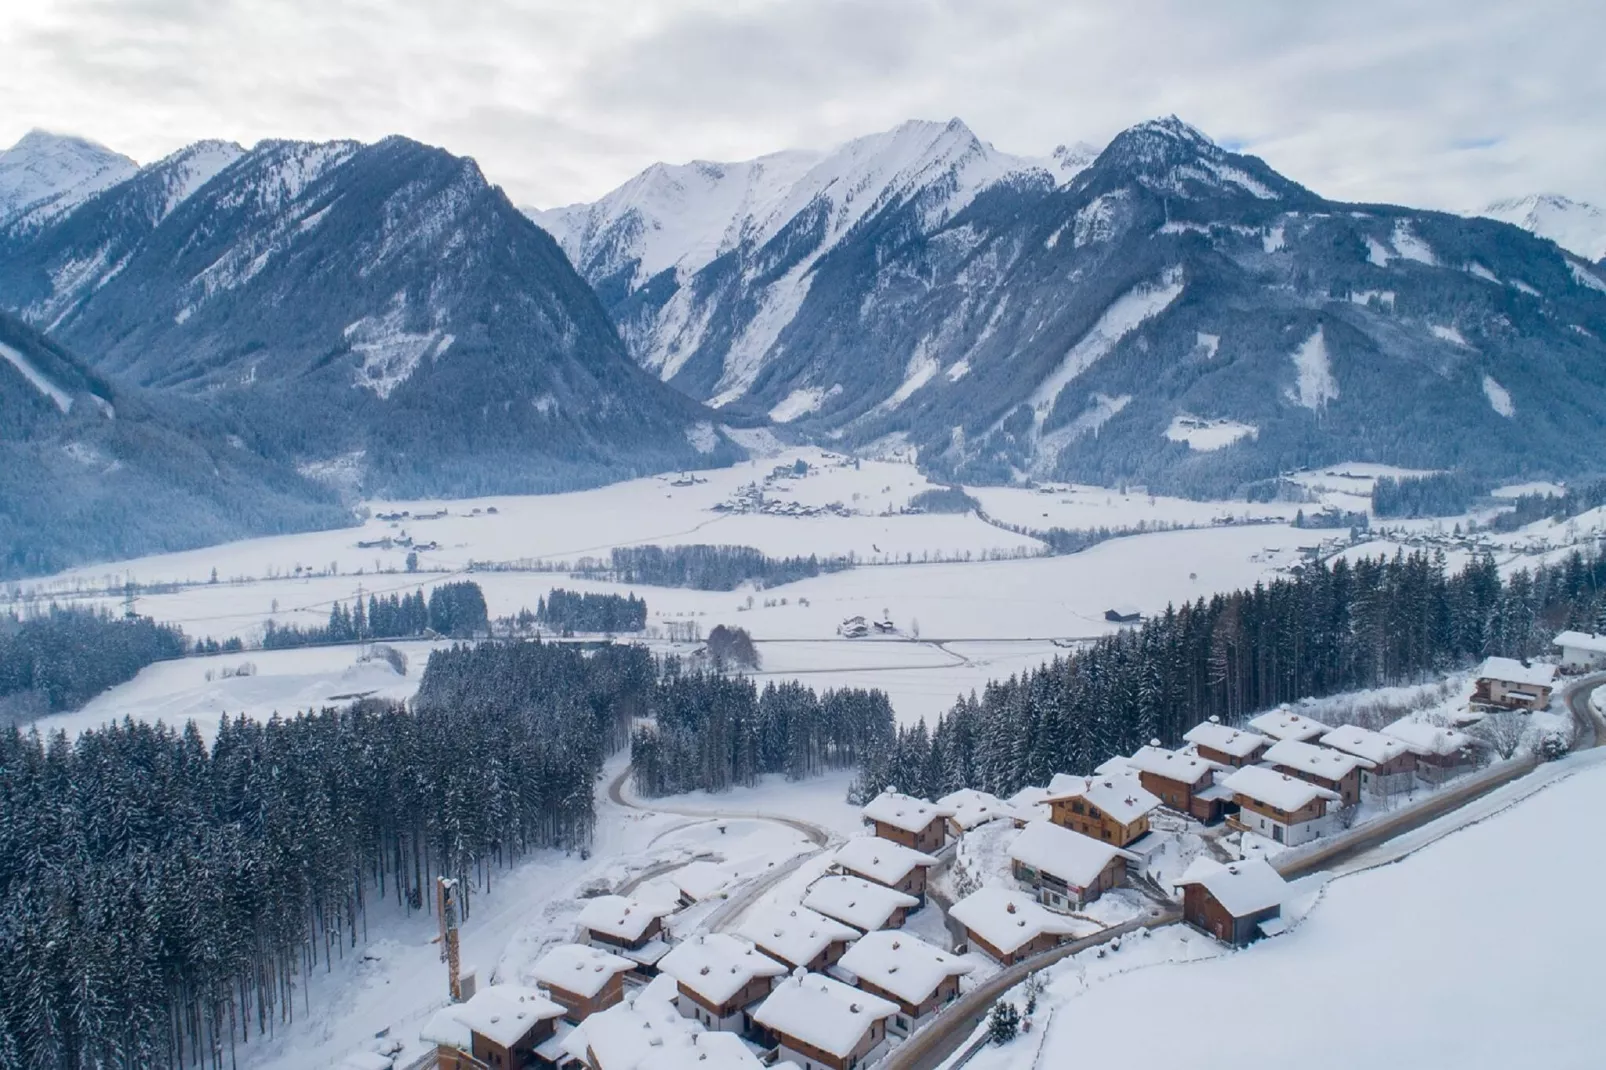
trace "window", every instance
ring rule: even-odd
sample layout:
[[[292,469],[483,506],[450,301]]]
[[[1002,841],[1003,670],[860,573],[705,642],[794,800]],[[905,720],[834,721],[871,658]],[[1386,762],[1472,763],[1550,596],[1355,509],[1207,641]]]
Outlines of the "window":
[[[1080,815],[1085,813],[1084,805],[1079,801],[1071,803],[1071,809],[1073,813]]]

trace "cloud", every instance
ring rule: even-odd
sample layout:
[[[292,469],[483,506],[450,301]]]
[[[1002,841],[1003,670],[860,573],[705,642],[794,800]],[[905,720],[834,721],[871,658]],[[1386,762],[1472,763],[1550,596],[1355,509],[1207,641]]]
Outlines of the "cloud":
[[[737,159],[792,146],[821,147],[907,119],[959,117],[1008,152],[1043,153],[1062,142],[1103,139],[1151,115],[1175,113],[1328,196],[1456,207],[1543,189],[1606,202],[1606,146],[1597,118],[1606,111],[1606,68],[1593,53],[1606,32],[1606,7],[1553,0],[1364,0],[1271,4],[1258,0],[1136,0],[1119,6],[1096,0],[571,0],[532,4],[515,0],[275,0],[38,0],[0,14],[0,144],[37,125],[80,132],[147,160],[201,137],[367,138],[400,132],[472,156],[520,202],[544,205],[594,198],[656,160]]]

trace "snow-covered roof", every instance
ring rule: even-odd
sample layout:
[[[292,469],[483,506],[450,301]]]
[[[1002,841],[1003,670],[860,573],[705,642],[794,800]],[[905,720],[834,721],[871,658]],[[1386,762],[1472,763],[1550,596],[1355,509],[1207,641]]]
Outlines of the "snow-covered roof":
[[[1095,775],[1106,775],[1128,771],[1132,769],[1131,759],[1121,755],[1116,755],[1097,765],[1094,770]]]
[[[457,1018],[467,1028],[503,1047],[511,1047],[540,1022],[561,1017],[566,1010],[533,988],[515,985],[492,985],[479,991],[469,1000],[455,1008]]]
[[[657,963],[661,972],[675,978],[683,986],[717,1006],[725,1003],[756,978],[781,976],[787,972],[786,966],[764,954],[748,942],[726,933],[704,933],[690,938],[675,946]]]
[[[1007,956],[1043,934],[1069,935],[1075,932],[1071,919],[1049,911],[1024,892],[990,885],[981,889],[955,904],[950,911],[950,916],[1001,953]]]
[[[895,885],[918,866],[931,866],[937,864],[937,858],[880,837],[869,835],[851,838],[835,853],[834,862],[846,870],[882,883]]]
[[[803,905],[820,913],[865,931],[877,930],[884,926],[898,909],[910,909],[919,905],[919,900],[913,896],[857,877],[843,876],[827,876],[813,882],[803,900]]]
[[[1216,766],[1200,756],[1171,751],[1160,747],[1149,745],[1138,749],[1127,761],[1132,768],[1186,784],[1196,785],[1209,776]]]
[[[1297,811],[1318,798],[1334,801],[1342,799],[1339,794],[1297,778],[1262,766],[1250,766],[1238,770],[1224,780],[1222,785],[1237,794],[1242,794],[1262,803],[1287,812]]]
[[[1401,741],[1416,755],[1444,757],[1455,754],[1472,744],[1471,738],[1466,734],[1451,728],[1408,719],[1402,719],[1384,727],[1383,733]]]
[[[1292,739],[1302,741],[1310,741],[1329,731],[1329,726],[1286,709],[1277,709],[1259,715],[1248,722],[1248,728],[1277,740]]]
[[[734,1033],[719,1031],[690,1033],[683,1043],[675,1044],[657,1056],[645,1070],[763,1070],[763,1064],[742,1039]]]
[[[1185,733],[1183,738],[1194,745],[1207,747],[1235,758],[1248,758],[1259,748],[1272,743],[1267,737],[1245,729],[1232,728],[1212,719],[1196,726]]]
[[[1050,873],[1079,888],[1089,887],[1113,859],[1119,857],[1134,861],[1136,856],[1121,849],[1050,822],[1038,819],[1028,823],[1010,847],[1010,858],[1040,871]]]
[[[703,1032],[702,1024],[681,1015],[675,1004],[678,991],[675,979],[661,974],[632,998],[590,1016],[563,1039],[563,1050],[574,1058],[592,1066],[587,1050],[595,1054],[597,1070],[653,1070],[666,1052],[692,1045],[692,1037]]]
[[[962,830],[968,830],[995,819],[1002,818],[1012,820],[1018,816],[1014,806],[992,794],[974,789],[966,788],[954,792],[938,800],[937,807],[953,810],[953,822]]]
[[[1160,806],[1161,800],[1143,788],[1135,771],[1128,770],[1119,774],[1108,774],[1087,778],[1075,777],[1067,784],[1059,784],[1050,800],[1080,797],[1123,825],[1132,823]]]
[[[335,1070],[394,1070],[395,1060],[388,1056],[384,1056],[374,1051],[361,1051],[348,1054],[335,1066]]]
[[[803,906],[768,905],[756,909],[747,916],[737,933],[770,954],[797,965],[805,965],[811,962],[834,942],[856,940],[860,932],[853,927]]]
[[[715,863],[704,860],[696,860],[670,873],[669,878],[676,888],[693,901],[702,901],[719,894],[729,882],[730,878],[726,871]]]
[[[1202,885],[1232,916],[1241,918],[1282,903],[1289,887],[1280,874],[1263,858],[1257,857],[1224,864],[1205,856],[1199,856],[1175,883],[1177,887],[1195,884]]]
[[[634,968],[636,963],[598,947],[578,944],[562,944],[552,948],[534,964],[530,972],[537,983],[559,988],[587,999],[597,996],[613,977]]]
[[[753,1012],[753,1019],[768,1028],[840,1058],[847,1057],[876,1022],[894,1014],[899,1008],[891,1001],[860,991],[832,978],[814,973],[795,975],[777,984],[770,996]]]
[[[972,972],[973,965],[954,955],[903,931],[881,931],[867,934],[845,954],[840,963],[842,969],[911,1005],[918,1005],[928,999],[947,978]]]
[[[908,832],[917,833],[925,829],[934,819],[952,817],[952,809],[921,799],[903,794],[889,787],[864,807],[862,812],[865,819],[890,825]]]
[[[1322,736],[1319,741],[1322,745],[1360,757],[1375,765],[1383,765],[1408,752],[1409,748],[1402,741],[1374,731],[1351,725],[1344,725]]]
[[[1606,635],[1593,634],[1569,630],[1557,634],[1553,641],[1553,645],[1566,649],[1573,649],[1582,650],[1594,653],[1606,653]]]
[[[1008,802],[1022,819],[1029,820],[1035,817],[1049,818],[1051,811],[1045,800],[1051,795],[1051,789],[1039,786],[1029,786],[1021,789],[1009,798]]]
[[[450,1047],[465,1051],[472,1049],[472,1035],[468,1028],[458,1017],[457,1012],[461,1005],[452,1004],[435,1011],[419,1031],[419,1039],[427,1044]]]
[[[1357,768],[1372,768],[1375,763],[1347,752],[1292,739],[1277,742],[1265,752],[1263,760],[1285,769],[1298,770],[1332,780],[1339,780],[1348,775]]]
[[[1500,657],[1490,657],[1485,660],[1478,672],[1478,678],[1532,686],[1549,687],[1553,685],[1557,670],[1556,665],[1541,663],[1524,663],[1515,659]]]
[[[590,899],[579,915],[577,924],[589,930],[606,934],[622,940],[634,941],[641,938],[655,918],[661,918],[674,912],[674,905],[651,901],[642,901],[618,895],[605,895]]]

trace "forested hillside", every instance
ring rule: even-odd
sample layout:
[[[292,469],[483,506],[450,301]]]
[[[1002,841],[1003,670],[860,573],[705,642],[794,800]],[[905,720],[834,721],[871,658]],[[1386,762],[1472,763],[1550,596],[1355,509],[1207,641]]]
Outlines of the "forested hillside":
[[[52,606],[46,614],[20,621],[8,615],[0,615],[0,723],[25,720],[51,712],[74,709],[102,691],[133,678],[140,669],[156,661],[182,657],[186,650],[186,638],[176,626],[161,625],[146,617],[123,618],[96,611]]]

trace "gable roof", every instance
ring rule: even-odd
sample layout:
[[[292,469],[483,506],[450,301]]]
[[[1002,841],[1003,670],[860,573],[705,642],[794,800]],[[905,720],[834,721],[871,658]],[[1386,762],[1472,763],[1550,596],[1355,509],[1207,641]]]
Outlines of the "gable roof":
[[[881,931],[867,934],[845,953],[839,965],[844,970],[911,1005],[919,1005],[929,998],[947,978],[970,973],[974,967],[957,956],[901,931]]]
[[[649,1070],[763,1070],[764,1065],[737,1034],[723,1031],[691,1032],[682,1043],[673,1045],[652,1059]]]
[[[1389,736],[1352,725],[1344,725],[1322,736],[1319,742],[1324,746],[1358,756],[1376,765],[1383,765],[1410,751],[1403,741]]]
[[[1443,757],[1455,754],[1471,745],[1473,740],[1465,733],[1450,728],[1407,719],[1394,722],[1383,729],[1384,734],[1400,740],[1415,754],[1424,756]]]
[[[562,1048],[569,1055],[589,1065],[588,1048],[595,1056],[599,1070],[649,1070],[665,1051],[689,1044],[692,1035],[702,1032],[702,1024],[682,1016],[674,1004],[679,991],[673,978],[661,974],[633,997],[588,1017],[563,1039]]]
[[[895,885],[917,867],[935,865],[939,861],[934,857],[872,834],[849,839],[835,854],[834,862],[845,869],[881,883]]]
[[[456,1008],[456,1018],[470,1030],[503,1047],[512,1047],[540,1022],[561,1017],[566,1010],[533,988],[523,986],[498,984],[487,987]]]
[[[552,948],[538,960],[530,970],[536,983],[555,987],[588,999],[597,995],[612,978],[635,967],[635,962],[594,946],[577,944],[561,944]]]
[[[1132,853],[1045,820],[1034,820],[1026,825],[1010,847],[1010,857],[1041,872],[1047,872],[1078,888],[1088,887],[1096,881],[1100,873],[1117,857],[1133,861],[1137,857]]]
[[[862,878],[846,876],[825,876],[814,882],[809,888],[803,900],[804,906],[864,931],[873,931],[883,927],[898,909],[909,909],[920,905],[917,898]]]
[[[1273,741],[1265,736],[1249,730],[1229,727],[1215,718],[1197,725],[1184,734],[1183,738],[1196,746],[1207,747],[1235,758],[1249,758],[1260,748],[1268,745]]]
[[[952,817],[952,809],[921,799],[900,793],[889,787],[863,807],[862,813],[866,820],[880,822],[911,833],[922,832],[934,819]]]
[[[1576,649],[1596,653],[1606,653],[1606,635],[1602,635],[1569,630],[1558,633],[1553,640],[1553,645],[1568,649]]]
[[[1043,934],[1070,935],[1076,931],[1071,919],[1052,913],[1024,892],[990,885],[981,889],[955,904],[950,911],[950,916],[1001,953],[1009,955]]]
[[[1267,750],[1263,756],[1264,761],[1285,769],[1297,770],[1335,781],[1347,776],[1357,768],[1373,768],[1375,763],[1344,751],[1297,740],[1280,740]]]
[[[751,912],[738,930],[738,934],[768,953],[795,965],[807,965],[832,944],[839,941],[851,941],[860,937],[859,931],[847,924],[801,905],[790,907],[771,905]]]
[[[1290,813],[1300,809],[1317,799],[1336,801],[1342,799],[1339,794],[1295,777],[1261,766],[1249,766],[1238,770],[1223,781],[1222,786],[1233,792]]]
[[[848,1056],[876,1022],[894,1014],[899,1008],[890,1001],[858,990],[832,978],[815,973],[806,973],[783,980],[753,1013],[754,1020],[769,1028],[840,1058]]]
[[[965,787],[938,800],[937,807],[953,810],[952,820],[961,830],[968,830],[995,819],[1003,818],[1013,820],[1018,815],[1015,807],[991,793]]]
[[[660,918],[675,912],[671,904],[639,900],[616,895],[605,895],[590,899],[578,916],[578,924],[586,929],[612,936],[618,939],[633,941],[641,938],[655,918]]]
[[[1556,665],[1541,663],[1524,663],[1515,659],[1500,657],[1490,657],[1485,660],[1478,672],[1478,678],[1496,680],[1501,682],[1543,687],[1553,686],[1557,670]]]
[[[1177,887],[1200,884],[1236,919],[1282,904],[1287,893],[1288,883],[1265,859],[1259,857],[1223,864],[1205,856],[1199,856],[1175,883]]]
[[[754,948],[752,944],[726,933],[704,933],[686,940],[672,948],[658,963],[661,972],[673,977],[685,988],[694,992],[716,1006],[724,1004],[756,978],[782,976],[788,968]]]
[[[678,890],[693,901],[703,901],[720,893],[730,881],[730,876],[718,864],[705,860],[695,860],[669,873],[668,878]]]
[[[1161,799],[1144,789],[1136,773],[1130,769],[1122,773],[1083,778],[1072,778],[1071,783],[1064,785],[1049,797],[1049,801],[1082,798],[1123,825],[1136,821],[1161,805]]]
[[[1149,745],[1138,749],[1127,761],[1132,768],[1188,785],[1196,785],[1210,775],[1215,768],[1214,764],[1199,756],[1170,751],[1157,746]]]
[[[1290,739],[1308,741],[1326,733],[1330,726],[1285,709],[1277,709],[1259,715],[1248,722],[1248,727],[1262,734],[1278,740]]]

